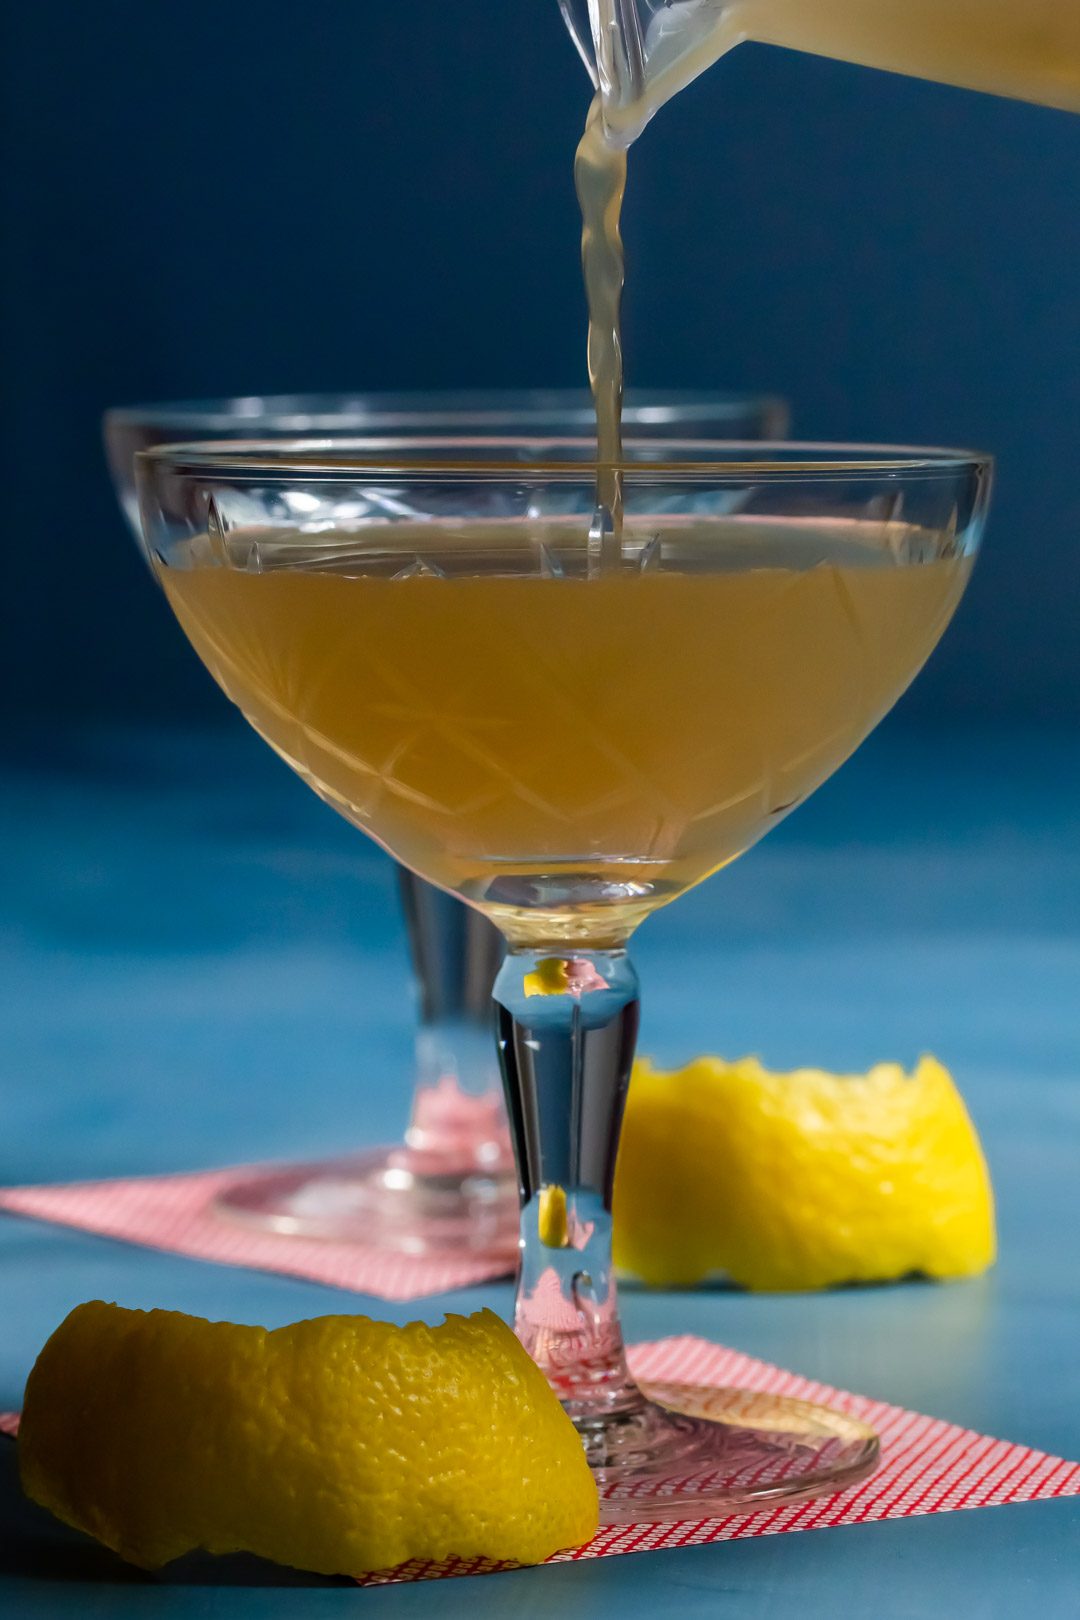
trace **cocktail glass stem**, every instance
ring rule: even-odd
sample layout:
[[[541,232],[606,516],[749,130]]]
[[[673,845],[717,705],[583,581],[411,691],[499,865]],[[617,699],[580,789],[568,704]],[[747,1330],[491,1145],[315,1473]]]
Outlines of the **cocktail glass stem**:
[[[511,1269],[515,1229],[512,1159],[497,1061],[491,1038],[491,989],[505,946],[502,936],[484,915],[399,867],[399,882],[418,996],[415,1086],[404,1144],[317,1163],[291,1165],[235,1180],[219,1193],[215,1207],[227,1217],[264,1231],[358,1242],[415,1255],[472,1253]]]
[[[491,1046],[491,990],[505,947],[502,937],[485,916],[399,866],[399,887],[418,993],[417,1076],[406,1142],[418,1169],[429,1154],[432,1173],[505,1170],[508,1163],[508,1142],[498,1068]]]
[[[515,1309],[515,1331],[550,1381],[579,1430],[594,1467],[602,1471],[617,1466],[629,1444],[633,1449],[651,1409],[629,1374],[624,1351],[613,1270],[611,1202],[618,1141],[639,1021],[638,979],[625,950],[587,951],[570,956],[514,947],[508,952],[495,984],[498,1042],[519,1176],[521,1202],[520,1269]]]
[[[601,1493],[601,1522],[619,1523],[638,1518],[692,1517],[816,1494],[831,1483],[849,1483],[873,1469],[879,1452],[872,1432],[824,1409],[741,1391],[658,1383],[640,1388],[629,1372],[619,1317],[612,1259],[612,1191],[621,1124],[639,1022],[638,981],[625,949],[577,950],[574,955],[511,947],[495,982],[498,1043],[520,1184],[520,1266],[514,1330],[547,1377],[579,1432]]]

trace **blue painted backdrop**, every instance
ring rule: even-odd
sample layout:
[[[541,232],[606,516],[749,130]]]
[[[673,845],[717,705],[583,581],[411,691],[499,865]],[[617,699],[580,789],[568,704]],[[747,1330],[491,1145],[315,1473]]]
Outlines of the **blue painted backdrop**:
[[[224,706],[172,627],[122,532],[103,470],[96,421],[107,404],[148,397],[296,389],[572,383],[582,378],[582,310],[570,161],[588,90],[551,0],[466,0],[375,5],[374,0],[186,0],[182,6],[106,0],[101,5],[15,7],[5,24],[3,257],[5,483],[0,701],[18,711],[206,717]],[[1080,717],[1080,119],[757,48],[742,48],[666,111],[634,151],[628,217],[627,371],[639,385],[767,387],[789,394],[804,435],[973,442],[999,453],[1002,479],[989,550],[956,628],[903,708],[910,719]]]

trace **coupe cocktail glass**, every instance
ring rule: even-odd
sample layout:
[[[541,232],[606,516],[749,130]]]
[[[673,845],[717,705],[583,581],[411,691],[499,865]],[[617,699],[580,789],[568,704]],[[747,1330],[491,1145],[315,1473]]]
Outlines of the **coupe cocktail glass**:
[[[516,1263],[518,1219],[512,1153],[490,1025],[491,987],[502,956],[502,938],[484,915],[399,866],[399,884],[418,995],[415,1083],[405,1142],[316,1163],[285,1164],[239,1177],[217,1196],[217,1210],[246,1224],[284,1234],[354,1240],[420,1255],[464,1250]],[[103,421],[107,457],[119,501],[139,539],[134,455],[157,444],[211,439],[367,436],[508,435],[520,440],[523,455],[532,441],[593,434],[596,414],[587,389],[251,396],[140,405],[110,409]],[[623,410],[627,429],[653,438],[780,439],[787,432],[787,407],[774,397],[703,391],[630,391]]]
[[[596,472],[588,445],[550,444],[531,462],[511,442],[248,444],[173,446],[139,456],[140,505],[148,553],[175,613],[208,668],[257,729],[325,799],[412,869],[486,913],[508,941],[493,999],[521,1192],[520,1271],[514,1325],[573,1416],[601,1485],[604,1519],[684,1519],[834,1490],[866,1474],[878,1455],[873,1433],[837,1413],[773,1397],[669,1385],[638,1388],[627,1371],[612,1272],[610,1200],[620,1124],[638,1020],[638,988],[626,944],[641,920],[748,849],[840,765],[890,707],[929,656],[963,592],[979,541],[991,482],[986,457],[943,451],[841,447],[629,443],[622,471],[625,523],[616,555],[591,532]]]

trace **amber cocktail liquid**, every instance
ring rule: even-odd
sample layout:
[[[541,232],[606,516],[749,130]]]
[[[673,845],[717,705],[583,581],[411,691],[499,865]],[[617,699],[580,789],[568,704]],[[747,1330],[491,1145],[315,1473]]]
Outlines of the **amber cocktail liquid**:
[[[531,526],[527,538],[489,528],[394,532],[395,550],[423,544],[423,561],[390,578],[402,555],[362,572],[348,535],[336,535],[314,562],[297,562],[299,535],[258,536],[259,573],[215,564],[206,540],[190,542],[184,564],[160,572],[171,605],[209,669],[258,730],[318,792],[409,864],[484,906],[509,933],[604,943],[623,939],[637,921],[753,844],[848,756],[910,681],[936,643],[964,587],[969,563],[960,557],[920,561],[920,535],[897,525],[748,519],[686,524],[638,543],[625,531],[626,568],[575,578],[571,554],[560,564],[560,530]],[[499,575],[500,556],[525,541],[539,559],[535,577]],[[659,566],[668,547],[678,560]]]

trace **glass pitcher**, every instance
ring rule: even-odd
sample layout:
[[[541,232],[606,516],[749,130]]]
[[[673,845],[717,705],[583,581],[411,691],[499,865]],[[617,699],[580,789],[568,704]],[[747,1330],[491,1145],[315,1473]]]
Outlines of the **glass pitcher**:
[[[740,42],[753,41],[1080,112],[1080,0],[558,0],[567,25],[602,101],[609,136],[618,144],[628,146],[662,104]]]

